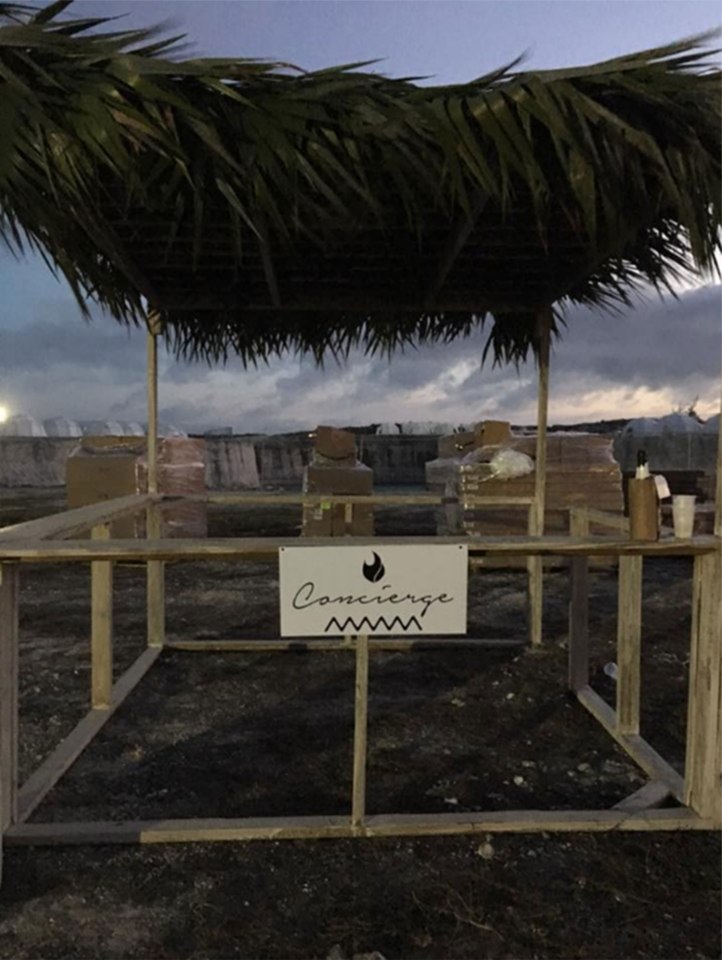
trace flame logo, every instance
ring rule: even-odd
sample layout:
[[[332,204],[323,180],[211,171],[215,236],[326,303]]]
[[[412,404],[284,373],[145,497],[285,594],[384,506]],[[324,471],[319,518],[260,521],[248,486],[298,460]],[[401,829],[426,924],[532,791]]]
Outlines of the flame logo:
[[[384,576],[386,571],[383,562],[376,552],[372,552],[373,562],[369,563],[364,562],[362,568],[363,576],[369,581],[373,583],[380,581]]]

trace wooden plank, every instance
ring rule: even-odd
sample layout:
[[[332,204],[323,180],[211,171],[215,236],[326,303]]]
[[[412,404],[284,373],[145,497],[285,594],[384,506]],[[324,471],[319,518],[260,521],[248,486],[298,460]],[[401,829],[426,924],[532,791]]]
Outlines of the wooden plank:
[[[670,797],[670,790],[666,784],[657,780],[652,780],[615,805],[612,809],[630,812],[635,812],[658,807]]]
[[[569,628],[568,666],[568,680],[570,689],[576,691],[588,684],[589,676],[589,593],[588,589],[589,573],[588,557],[575,557],[571,560],[570,581]]]
[[[600,723],[637,765],[651,778],[663,782],[677,801],[684,802],[684,780],[674,768],[642,738],[636,734],[624,734],[619,732],[616,711],[607,704],[597,693],[587,686],[577,691],[577,699]]]
[[[590,537],[583,540],[560,536],[491,538],[492,537],[391,537],[303,538],[229,538],[207,539],[111,540],[106,543],[78,540],[60,542],[34,541],[0,541],[0,560],[19,560],[35,562],[110,560],[186,560],[208,558],[229,560],[245,556],[275,556],[280,547],[331,547],[337,549],[391,545],[432,546],[443,544],[466,545],[471,555],[542,556],[628,556],[632,555],[667,556],[693,556],[713,553],[718,547],[719,539],[709,536],[691,539],[648,542],[617,541],[602,537]]]
[[[451,814],[383,815],[368,817],[363,828],[355,830],[347,818],[334,816],[254,818],[236,819],[180,819],[176,820],[27,823],[13,825],[6,834],[6,844],[14,846],[101,844],[134,844],[328,838],[408,836],[498,833],[645,831],[714,830],[714,821],[700,817],[686,809],[650,810],[631,812],[620,810],[548,811],[532,810]]]
[[[717,483],[715,491],[714,506],[714,533],[716,537],[722,537],[722,417],[720,417],[719,430],[717,437]]]
[[[159,325],[159,318],[156,312],[150,311],[147,320],[148,330],[146,339],[147,353],[147,480],[148,494],[155,494],[158,490],[157,478],[158,450],[158,374],[157,341]]]
[[[233,652],[258,653],[291,651],[296,652],[334,652],[354,649],[353,643],[343,639],[321,639],[317,640],[229,639],[220,640],[172,640],[165,643],[166,648],[191,652]],[[400,652],[436,649],[516,649],[526,645],[526,639],[454,637],[415,637],[393,638],[378,637],[368,639],[369,652]]]
[[[68,538],[82,534],[96,525],[136,514],[152,502],[153,498],[147,495],[130,495],[63,512],[58,514],[5,527],[0,529],[0,543],[4,546],[6,541],[43,540],[54,538]]]
[[[351,824],[356,831],[364,824],[366,793],[367,730],[368,712],[368,663],[369,659],[368,636],[360,635],[355,640],[356,656],[354,729],[352,801]]]
[[[719,554],[696,558],[694,569],[694,610],[689,690],[684,802],[702,816],[714,818],[718,822],[722,822],[722,744],[720,726],[720,715],[722,704],[722,558]]]
[[[77,759],[83,751],[136,686],[153,664],[160,653],[159,649],[148,649],[141,654],[131,667],[126,670],[113,687],[111,703],[110,708],[91,710],[21,787],[18,793],[18,819],[21,823],[28,818],[52,788]]]
[[[95,709],[108,709],[111,703],[113,680],[113,563],[108,561],[93,561],[91,565],[91,707]],[[108,523],[92,527],[92,537],[96,540],[107,540],[110,536],[110,528]]]
[[[629,533],[629,519],[619,514],[599,510],[594,508],[586,507],[584,510],[588,521],[598,526],[604,526],[616,531]]]
[[[713,821],[702,819],[689,810],[666,809],[662,810],[647,810],[634,813],[616,810],[586,811],[539,811],[535,810],[427,815],[386,815],[367,818],[365,832],[367,836],[430,835],[475,833],[588,832],[713,829]]]
[[[250,493],[240,492],[209,493],[205,496],[190,496],[186,498],[171,498],[174,503],[179,499],[188,500],[203,500],[211,504],[224,505],[252,505],[256,506],[300,505],[313,506],[320,503],[341,504],[358,504],[384,506],[434,506],[459,502],[459,498],[428,493],[391,495],[374,493],[367,495],[316,494],[300,493]],[[476,504],[492,507],[527,506],[534,502],[532,497],[507,496],[501,497],[472,496],[463,498],[465,503]]]
[[[543,613],[543,562],[541,557],[532,556],[527,558],[528,592],[528,630],[529,642],[533,648],[541,645],[542,641]]]
[[[619,559],[617,636],[617,718],[620,734],[638,734],[640,722],[641,621],[643,562],[642,556],[624,556]]]
[[[1,564],[0,569],[0,834],[17,819],[18,753],[18,629],[19,573],[17,564]],[[2,863],[2,844],[0,840],[0,870]]]
[[[306,817],[284,817],[229,819],[219,818],[146,821],[112,821],[65,823],[25,823],[14,828],[8,840],[13,845],[120,844],[231,841],[261,839],[309,839],[323,837],[350,837],[355,834],[347,816],[310,816]]]
[[[146,571],[147,642],[149,647],[156,648],[162,647],[165,641],[166,608],[165,591],[165,565],[164,561],[148,560]],[[159,539],[162,531],[162,512],[152,505],[148,510],[146,520],[148,537],[151,541]]]
[[[544,532],[546,493],[546,465],[549,386],[550,346],[552,315],[551,307],[542,307],[537,314],[538,380],[536,449],[534,481],[534,500],[530,508],[528,529],[531,536],[542,536]],[[529,638],[532,648],[539,646],[542,642],[543,618],[543,564],[540,556],[532,556],[527,560],[528,581]]]

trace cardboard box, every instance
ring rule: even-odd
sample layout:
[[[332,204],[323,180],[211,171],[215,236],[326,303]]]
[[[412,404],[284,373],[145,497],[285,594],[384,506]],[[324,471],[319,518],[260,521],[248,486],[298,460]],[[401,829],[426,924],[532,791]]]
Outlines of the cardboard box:
[[[68,457],[66,464],[66,488],[68,509],[73,509],[137,493],[136,467],[138,459],[137,455],[123,452],[121,447],[116,453],[110,447],[105,454],[94,454],[83,448],[79,449]],[[132,538],[138,535],[137,528],[137,517],[126,517],[111,523],[111,537],[116,538]]]
[[[448,459],[462,457],[476,447],[476,437],[474,431],[466,431],[440,437],[438,443],[438,459]]]
[[[315,431],[314,442],[315,451],[323,457],[335,461],[341,460],[356,459],[356,443],[355,436],[350,432],[327,426],[318,426]]]
[[[505,421],[485,420],[475,425],[474,429],[475,443],[475,447],[498,445],[505,443],[512,439],[510,422]]]
[[[145,493],[147,489],[146,437],[83,437],[77,450],[68,458],[66,466],[66,485],[68,505],[70,509],[129,495]],[[205,442],[202,438],[160,438],[158,452],[158,488],[161,493],[171,496],[187,496],[205,493]],[[163,511],[162,537],[207,537],[207,507],[204,501],[177,503]],[[114,521],[111,525],[111,536],[118,538],[145,537],[145,516],[142,511],[138,516]]]
[[[358,536],[374,536],[373,505],[353,504],[351,520],[347,525],[345,504],[321,503],[317,505],[304,507],[302,534],[309,537]],[[352,467],[311,464],[304,469],[303,492],[335,495],[367,495],[373,492],[373,471],[357,461]]]
[[[323,493],[357,495],[371,494],[373,490],[373,471],[364,465],[357,462],[356,466],[351,467],[310,464],[304,472],[304,491],[311,493]]]

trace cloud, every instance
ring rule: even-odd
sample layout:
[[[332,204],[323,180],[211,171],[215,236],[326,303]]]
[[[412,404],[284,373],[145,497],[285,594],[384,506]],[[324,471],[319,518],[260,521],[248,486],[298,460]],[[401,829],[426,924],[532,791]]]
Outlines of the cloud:
[[[221,368],[179,362],[164,354],[160,364],[160,406],[162,418],[196,430],[225,424],[241,432],[271,432],[306,429],[320,422],[348,424],[411,420],[467,421],[488,416],[533,424],[536,414],[536,373],[533,364],[503,369],[480,365],[486,334],[481,332],[447,345],[404,350],[390,359],[354,354],[343,367],[331,361],[320,370],[310,361],[287,356],[246,372],[236,360]],[[550,421],[562,422],[641,415],[660,415],[698,398],[697,410],[707,416],[719,409],[722,339],[722,286],[709,286],[681,292],[678,300],[648,297],[620,316],[575,308],[567,313],[567,326],[552,353]],[[25,325],[0,329],[0,403],[42,418],[62,414],[77,419],[145,420],[145,332],[125,329],[102,315],[92,324],[82,322],[72,302],[45,299],[34,307],[34,317]]]

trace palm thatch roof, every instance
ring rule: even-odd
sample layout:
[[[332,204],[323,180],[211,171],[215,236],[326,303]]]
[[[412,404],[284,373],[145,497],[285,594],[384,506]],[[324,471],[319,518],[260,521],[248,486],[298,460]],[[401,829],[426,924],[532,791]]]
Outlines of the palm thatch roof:
[[[217,360],[234,353],[251,362],[290,347],[311,352],[391,349],[402,343],[452,339],[490,321],[494,357],[516,361],[537,348],[534,317],[548,305],[586,304],[602,308],[624,303],[639,284],[666,286],[682,272],[711,269],[720,246],[721,154],[720,72],[704,36],[583,68],[521,72],[515,63],[464,85],[440,87],[384,77],[361,64],[308,73],[286,65],[243,59],[179,60],[174,41],[150,32],[114,31],[109,21],[65,19],[65,0],[40,11],[0,3],[0,234],[15,248],[36,247],[64,274],[82,305],[90,296],[122,323],[142,323],[145,299],[160,315],[166,336],[179,355]]]

